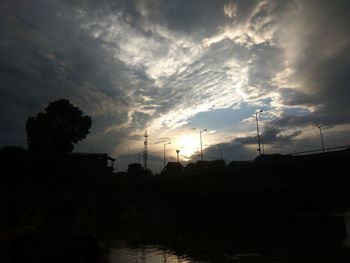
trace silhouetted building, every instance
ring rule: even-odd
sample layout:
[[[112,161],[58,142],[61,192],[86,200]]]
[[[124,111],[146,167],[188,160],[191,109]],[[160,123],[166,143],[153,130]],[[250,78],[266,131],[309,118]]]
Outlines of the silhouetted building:
[[[114,170],[114,163],[116,159],[111,157],[106,153],[71,153],[68,158],[68,162],[69,168],[73,170],[76,174],[85,175],[89,175],[95,177],[106,175],[111,175]]]
[[[202,174],[216,172],[217,170],[224,169],[226,168],[226,164],[224,160],[215,160],[213,161],[198,161],[195,163],[189,163],[185,168],[185,172],[189,174],[196,173],[204,173]]]
[[[183,174],[184,168],[181,163],[177,162],[168,162],[166,166],[163,171],[162,171],[160,175],[162,176],[166,176],[181,175]]]
[[[245,167],[251,165],[252,165],[253,162],[251,161],[231,161],[228,166],[231,167]]]

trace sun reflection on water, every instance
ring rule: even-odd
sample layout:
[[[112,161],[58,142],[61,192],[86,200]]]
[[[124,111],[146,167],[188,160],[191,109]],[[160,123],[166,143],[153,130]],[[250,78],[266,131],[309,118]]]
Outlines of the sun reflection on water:
[[[186,263],[195,262],[183,256],[180,257],[176,255],[171,251],[155,246],[146,246],[139,248],[132,248],[124,246],[120,247],[114,248],[111,249],[111,262],[114,263],[120,262],[127,263],[131,263],[140,262],[145,263],[149,262],[156,263]]]

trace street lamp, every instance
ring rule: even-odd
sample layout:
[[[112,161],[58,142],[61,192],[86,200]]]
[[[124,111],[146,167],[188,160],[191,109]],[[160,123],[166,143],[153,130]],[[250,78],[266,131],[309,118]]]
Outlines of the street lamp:
[[[172,143],[170,142],[166,143],[164,145],[164,153],[163,157],[164,163],[164,169],[166,165],[165,152],[165,145],[170,144]]]
[[[205,130],[200,131],[200,140],[201,154],[201,161],[203,161],[203,156],[202,141],[202,132],[207,131],[207,129],[203,129]]]
[[[177,163],[179,163],[179,154],[180,150],[176,150],[177,156]]]
[[[323,152],[325,152],[325,150],[323,138],[321,126],[318,126],[320,132],[320,136],[322,145]]]
[[[261,143],[259,129],[258,118],[258,114],[263,112],[263,110],[260,110],[255,113],[256,117],[256,123],[257,131],[258,147],[259,154],[261,157]]]

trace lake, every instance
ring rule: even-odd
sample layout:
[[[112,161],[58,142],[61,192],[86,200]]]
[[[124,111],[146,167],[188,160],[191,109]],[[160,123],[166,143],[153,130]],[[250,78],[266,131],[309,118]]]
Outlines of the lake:
[[[126,244],[117,243],[119,244],[113,244],[110,250],[112,263],[122,262],[125,263],[137,262],[144,263],[162,263],[176,263],[199,262],[220,262],[265,263],[291,262],[308,263],[326,263],[349,262],[350,257],[348,252],[346,252],[346,248],[349,249],[349,246],[340,247],[337,249],[332,248],[326,251],[316,246],[314,247],[311,246],[307,248],[307,253],[293,253],[293,248],[290,249],[288,253],[281,255],[281,251],[277,250],[274,252],[264,253],[264,251],[257,249],[252,249],[251,252],[245,252],[240,253],[236,251],[232,253],[229,251],[223,251],[216,254],[209,251],[198,256],[191,255],[191,248],[187,248],[189,253],[184,252],[180,253],[177,251],[156,245],[145,245],[137,247],[131,247]]]
[[[209,228],[200,224],[197,226],[193,226],[183,229],[151,229],[147,230],[142,233],[138,232],[132,233],[128,236],[122,239],[117,238],[113,240],[109,247],[111,258],[113,263],[121,262],[125,263],[138,262],[142,263],[151,262],[167,262],[171,263],[182,262],[226,262],[249,263],[327,263],[341,263],[350,262],[350,239],[316,238],[301,235],[293,236],[274,233],[270,236],[263,232],[256,235],[251,233],[247,236],[242,237],[242,233],[235,235],[235,229],[227,228],[227,231],[223,231],[227,226],[214,227]],[[347,222],[350,221],[348,217]]]
[[[159,227],[152,227],[147,225],[125,229],[121,232],[121,227],[117,224],[106,225],[97,233],[97,237],[108,247],[111,263],[126,263],[133,262],[146,263],[169,262],[167,263],[208,262],[264,263],[341,263],[350,262],[350,236],[348,231],[348,238],[323,235],[329,232],[321,227],[329,226],[330,220],[325,226],[320,223],[324,221],[317,218],[306,218],[298,221],[294,216],[289,220],[272,218],[255,219],[251,221],[246,219],[222,221],[203,220],[183,222],[181,224]],[[350,218],[347,214],[345,219],[347,230],[350,229]],[[8,262],[1,258],[0,262]]]

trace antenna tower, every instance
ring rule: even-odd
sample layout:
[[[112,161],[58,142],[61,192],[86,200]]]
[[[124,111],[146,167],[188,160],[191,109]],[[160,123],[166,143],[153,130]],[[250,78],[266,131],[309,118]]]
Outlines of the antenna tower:
[[[148,145],[147,137],[148,139],[147,130],[145,130],[144,137],[145,138],[144,141],[144,149],[143,153],[144,167],[145,171],[147,168],[147,164],[148,154],[147,143]]]

